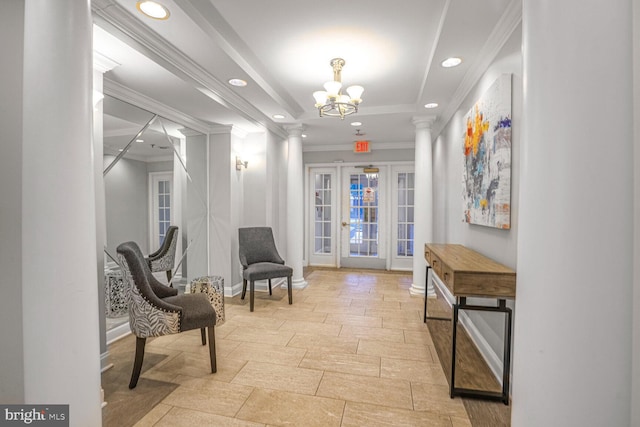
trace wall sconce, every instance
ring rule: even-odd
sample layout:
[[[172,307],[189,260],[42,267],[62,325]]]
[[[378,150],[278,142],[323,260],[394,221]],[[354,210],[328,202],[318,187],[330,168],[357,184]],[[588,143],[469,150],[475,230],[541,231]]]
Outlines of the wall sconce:
[[[236,156],[236,170],[240,171],[244,165],[245,170],[246,169],[248,165],[248,161],[242,161],[242,159],[240,157]]]

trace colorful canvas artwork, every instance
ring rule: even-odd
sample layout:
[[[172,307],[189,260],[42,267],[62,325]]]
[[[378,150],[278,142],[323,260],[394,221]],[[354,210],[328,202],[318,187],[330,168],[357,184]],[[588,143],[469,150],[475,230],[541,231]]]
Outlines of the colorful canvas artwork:
[[[512,133],[511,112],[511,75],[502,75],[491,86],[465,116],[464,121],[466,128],[464,133],[463,198],[464,221],[471,224],[476,224],[510,230],[511,160],[511,137]]]

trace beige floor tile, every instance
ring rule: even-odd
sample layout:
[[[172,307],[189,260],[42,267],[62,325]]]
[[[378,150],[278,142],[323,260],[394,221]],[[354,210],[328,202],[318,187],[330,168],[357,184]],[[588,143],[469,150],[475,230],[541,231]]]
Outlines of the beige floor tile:
[[[380,377],[380,358],[375,356],[371,356],[351,354],[314,352],[309,351],[298,366],[304,368],[308,368],[326,371],[344,373],[367,376]]]
[[[201,336],[199,331],[197,335],[189,334],[191,335],[182,334],[182,337],[167,344],[165,348],[180,351],[197,354],[205,357],[209,357],[209,350],[208,341],[206,345],[202,345]],[[237,346],[237,341],[233,341],[221,338],[217,336],[215,337],[216,349],[216,354],[218,357],[225,356]]]
[[[410,385],[408,381],[382,378],[377,378],[364,376],[330,372],[325,372],[316,395],[343,400],[408,409],[413,409]]]
[[[341,330],[341,324],[332,324],[326,323],[326,318],[324,323],[296,320],[286,320],[280,328],[280,330],[284,330],[297,332],[311,334],[338,336]]]
[[[429,412],[417,412],[415,411],[361,403],[347,402],[345,408],[341,427],[401,427],[451,427],[451,422],[448,417]]]
[[[443,415],[454,416],[463,418],[468,417],[462,399],[458,398],[451,399],[449,396],[449,385],[439,385],[413,382],[411,384],[413,400],[414,410],[419,411],[427,411],[436,412]]]
[[[340,427],[345,401],[314,396],[310,396],[282,391],[256,389],[250,396],[237,414],[237,418],[256,422],[282,426],[329,427]]]
[[[314,395],[324,372],[317,370],[278,365],[271,363],[266,363],[249,361],[231,382],[234,384],[239,384],[261,388],[288,391],[301,394]]]
[[[361,339],[358,346],[357,354],[361,354],[377,356],[388,358],[394,358],[410,360],[426,361],[432,363],[434,362],[430,349],[422,345],[414,344],[394,343],[392,346],[385,342],[379,341]]]
[[[222,416],[199,411],[180,408],[173,408],[154,426],[159,427],[187,427],[204,426],[227,427],[264,427],[264,424],[250,422],[229,417]]]
[[[343,314],[335,313],[331,313],[333,314],[328,314],[325,323],[333,323],[345,325],[361,326],[370,327],[382,327],[382,317],[372,317],[356,315]]]
[[[352,306],[326,305],[322,305],[318,304],[314,310],[314,312],[330,313],[337,314],[342,314],[359,315],[364,316],[365,312],[365,306]]]
[[[399,343],[404,343],[404,334],[402,329],[389,329],[347,325],[343,325],[340,336],[345,337],[352,337],[356,338]]]
[[[272,345],[266,344],[243,342],[234,350],[230,353],[228,357],[235,360],[240,360],[264,362],[293,366],[297,366],[306,354],[306,349]]]
[[[275,311],[272,315],[273,318],[287,320],[296,320],[317,322],[322,323],[326,318],[326,313],[307,310],[300,308],[296,308],[295,306],[292,308],[281,308]],[[316,307],[317,309],[317,304],[312,304],[314,311]]]
[[[383,327],[386,328],[404,329],[413,330],[424,331],[428,331],[427,325],[423,322],[423,318],[413,319],[406,318],[388,317],[383,316]]]
[[[209,358],[187,353],[182,353],[156,369],[166,372],[193,377],[210,377],[218,381],[230,382],[235,376],[245,365],[246,361],[220,357],[217,361],[217,372],[214,374],[211,373]]]
[[[358,339],[351,337],[335,337],[323,335],[317,335],[297,333],[288,344],[289,347],[305,348],[311,352],[322,352],[327,353],[331,352],[340,353],[355,354],[358,346]]]
[[[237,328],[235,327],[248,327],[254,329],[265,329],[276,330],[285,322],[280,319],[273,319],[272,317],[261,315],[252,315],[245,313],[234,316],[221,327]]]
[[[410,344],[419,344],[426,345],[432,347],[434,346],[434,344],[430,334],[428,330],[406,330],[405,328],[404,333],[405,339],[405,343]]]
[[[371,308],[367,308],[365,314],[366,316],[377,317],[381,317],[388,320],[391,319],[404,319],[412,321],[423,321],[422,313],[417,310],[388,309]]]
[[[164,399],[162,403],[173,406],[232,417],[236,414],[253,390],[252,387],[211,380],[196,378],[191,378],[186,380],[182,381],[182,385],[175,390]]]
[[[351,303],[351,297],[338,297],[316,296],[307,296],[304,300],[305,303],[317,304],[317,306],[331,305],[332,306],[349,306]]]
[[[450,418],[452,425],[452,427],[472,427],[472,423],[471,423],[470,419],[466,418],[451,416]]]
[[[151,427],[155,425],[159,420],[169,412],[173,408],[170,406],[165,404],[159,403],[141,419],[133,427]]]
[[[439,362],[427,362],[414,360],[410,360],[386,358],[381,358],[380,377],[385,378],[403,379],[413,382],[419,382],[442,385],[448,385],[448,382]]]
[[[375,300],[357,299],[353,299],[351,305],[353,307],[366,307],[367,309],[400,310],[400,303],[397,301]]]
[[[258,343],[277,345],[285,346],[294,335],[296,333],[292,331],[287,331],[262,329],[242,328],[238,328],[228,335],[226,339],[228,340]]]

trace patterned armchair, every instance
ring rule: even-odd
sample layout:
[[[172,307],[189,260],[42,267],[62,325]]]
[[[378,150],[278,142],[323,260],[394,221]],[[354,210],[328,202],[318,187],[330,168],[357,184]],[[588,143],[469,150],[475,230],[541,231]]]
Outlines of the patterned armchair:
[[[146,259],[150,269],[153,272],[165,271],[166,273],[168,282],[171,287],[172,270],[174,266],[178,234],[178,226],[170,226],[167,230],[163,243],[158,250],[150,254]]]
[[[202,346],[206,344],[205,328],[208,328],[211,369],[213,374],[217,371],[216,362],[214,327],[216,323],[216,314],[206,295],[202,293],[178,295],[178,291],[159,282],[152,274],[136,242],[127,242],[118,246],[117,252],[127,287],[127,298],[129,310],[129,320],[131,329],[136,338],[136,354],[129,389],[136,387],[141,370],[144,354],[146,338],[172,334],[194,329],[201,329]]]
[[[253,312],[254,308],[254,284],[256,280],[268,280],[269,294],[272,295],[271,278],[287,277],[289,304],[292,304],[292,281],[293,268],[284,265],[285,262],[278,253],[275,243],[271,227],[248,227],[250,228],[239,228],[239,253],[240,261],[243,267],[243,289],[241,299],[244,299],[246,293],[247,281],[250,281],[250,311]]]

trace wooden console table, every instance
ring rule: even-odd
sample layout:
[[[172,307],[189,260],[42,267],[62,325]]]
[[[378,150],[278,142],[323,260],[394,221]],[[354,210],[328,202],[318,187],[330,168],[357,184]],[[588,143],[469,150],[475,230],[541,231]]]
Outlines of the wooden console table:
[[[512,310],[506,306],[506,299],[515,299],[516,287],[516,273],[511,269],[472,250],[461,245],[453,244],[436,244],[430,243],[425,245],[425,258],[428,264],[427,269],[427,281],[430,267],[457,300],[453,306],[452,331],[452,356],[450,383],[450,397],[461,396],[499,400],[508,406],[509,400],[508,396],[510,376],[511,330]],[[484,390],[461,388],[455,387],[456,345],[458,318],[460,309],[467,310],[501,312],[506,314],[503,359],[503,372],[502,393],[497,393]],[[467,304],[467,297],[487,298],[497,300],[497,306],[484,306]],[[424,321],[431,318],[427,316],[425,293],[425,302]]]

